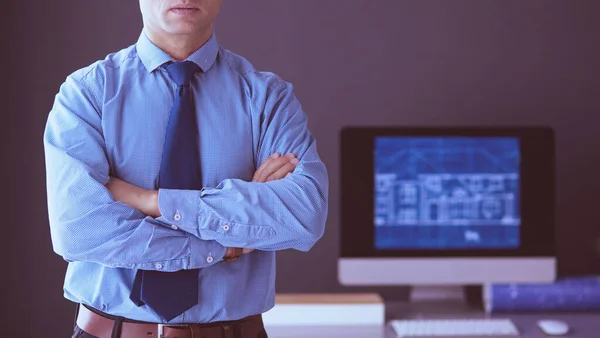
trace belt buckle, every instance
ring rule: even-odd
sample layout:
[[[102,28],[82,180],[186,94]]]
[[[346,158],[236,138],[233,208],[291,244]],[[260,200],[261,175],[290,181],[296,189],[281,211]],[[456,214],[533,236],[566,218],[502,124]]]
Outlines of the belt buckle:
[[[188,328],[190,332],[190,338],[193,338],[193,330],[190,324],[158,324],[158,338],[166,338],[164,331],[165,328]]]

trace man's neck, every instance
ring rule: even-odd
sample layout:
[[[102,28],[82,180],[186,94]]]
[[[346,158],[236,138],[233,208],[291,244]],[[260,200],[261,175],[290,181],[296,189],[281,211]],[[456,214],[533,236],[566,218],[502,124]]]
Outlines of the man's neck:
[[[200,34],[190,35],[171,35],[164,32],[159,32],[148,30],[146,32],[149,39],[158,47],[174,59],[174,60],[181,61],[186,59],[204,45],[210,38],[212,34],[212,25]]]

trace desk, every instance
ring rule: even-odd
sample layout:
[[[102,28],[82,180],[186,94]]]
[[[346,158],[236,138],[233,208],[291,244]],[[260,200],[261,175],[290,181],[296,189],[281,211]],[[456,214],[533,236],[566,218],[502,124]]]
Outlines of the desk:
[[[493,314],[489,316],[481,311],[470,310],[455,306],[445,305],[435,308],[435,318],[508,318],[512,320],[520,331],[523,338],[542,338],[546,337],[537,327],[536,322],[541,319],[558,319],[567,322],[571,329],[571,333],[564,337],[575,338],[600,338],[600,313],[574,313],[570,314],[560,313]],[[275,327],[266,327],[270,338],[396,338],[395,334],[390,325],[380,326],[348,326],[312,327],[308,326],[296,327],[289,326]],[[428,315],[423,315],[428,307],[415,307],[407,303],[386,303],[386,322],[391,319],[402,318],[428,318]]]

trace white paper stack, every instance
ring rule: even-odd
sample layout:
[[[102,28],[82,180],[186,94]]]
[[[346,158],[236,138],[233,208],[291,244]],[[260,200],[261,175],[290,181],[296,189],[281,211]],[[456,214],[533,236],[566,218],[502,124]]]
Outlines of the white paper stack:
[[[275,307],[264,314],[263,319],[265,326],[301,326],[305,325],[316,326],[330,326],[334,325],[343,326],[353,325],[360,326],[383,325],[385,318],[385,309],[384,302],[378,294],[277,294]]]

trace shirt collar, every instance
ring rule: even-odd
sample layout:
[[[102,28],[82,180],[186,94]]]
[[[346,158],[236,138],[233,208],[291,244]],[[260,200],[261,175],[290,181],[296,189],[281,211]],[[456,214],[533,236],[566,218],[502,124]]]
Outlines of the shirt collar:
[[[147,36],[145,31],[143,30],[136,44],[137,53],[148,72],[151,72],[163,64],[174,60],[169,55],[154,44]],[[219,47],[217,39],[213,31],[209,40],[205,44],[186,59],[195,63],[205,72],[214,64],[218,51]]]

